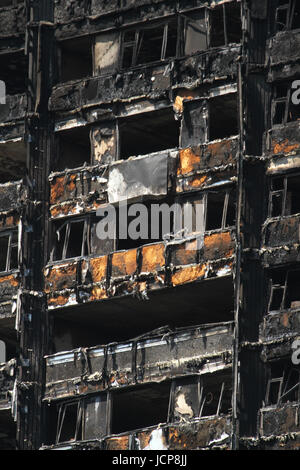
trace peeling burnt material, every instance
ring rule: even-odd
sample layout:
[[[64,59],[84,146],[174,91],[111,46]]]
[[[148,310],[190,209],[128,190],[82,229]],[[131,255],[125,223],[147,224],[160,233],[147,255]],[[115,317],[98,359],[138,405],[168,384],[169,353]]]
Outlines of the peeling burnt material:
[[[220,0],[204,2],[200,0],[42,0],[38,2],[11,0],[10,5],[0,7],[0,80],[6,81],[6,105],[0,105],[0,354],[4,361],[0,366],[0,449],[141,450],[234,449],[300,449],[299,409],[300,383],[299,365],[291,363],[293,341],[299,340],[300,154],[300,111],[291,100],[292,82],[300,79],[300,11],[297,0]],[[97,235],[97,210],[126,201],[132,203],[192,205],[193,217],[199,211],[201,222],[185,229],[181,240],[172,225],[166,234],[161,223],[158,238],[150,236],[141,241],[123,240],[116,225],[116,240],[101,241]]]

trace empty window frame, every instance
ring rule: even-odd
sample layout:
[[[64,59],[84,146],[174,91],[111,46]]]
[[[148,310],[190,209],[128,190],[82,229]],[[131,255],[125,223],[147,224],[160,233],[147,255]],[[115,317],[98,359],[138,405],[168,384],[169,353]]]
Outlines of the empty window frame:
[[[180,421],[184,419],[203,418],[211,416],[217,416],[227,414],[231,411],[231,407],[232,387],[230,374],[224,374],[207,375],[203,375],[194,377],[188,377],[174,380],[172,384],[172,391],[170,407],[171,412],[169,421],[173,422]]]
[[[242,36],[241,11],[240,2],[233,1],[235,2],[226,3],[218,6],[210,10],[210,47],[216,47],[225,46],[231,43],[240,43]]]
[[[209,99],[208,103],[209,111],[209,142],[217,139],[222,139],[239,134],[238,123],[238,112],[237,93],[229,93],[223,95],[217,96]]]
[[[183,25],[181,30],[185,33],[181,45],[183,44],[183,50],[182,52],[184,56],[196,53],[200,51],[206,50],[208,46],[208,38],[207,31],[208,17],[206,8],[203,8],[198,11],[194,11],[192,14],[182,15],[181,20]]]
[[[85,218],[77,218],[54,224],[54,244],[50,259],[54,261],[89,255],[91,251],[90,248],[90,217]]]
[[[13,270],[18,268],[18,230],[13,231],[0,233],[0,272],[5,272]]]
[[[300,398],[300,369],[283,361],[275,362],[270,366],[270,377],[267,383],[265,402],[265,406],[275,405],[277,406],[283,403],[289,403],[299,402]]]
[[[65,82],[73,80],[77,80],[94,75],[93,74],[93,54],[92,56],[93,41],[92,36],[67,40],[60,43],[58,47],[58,57],[59,79],[60,82]]]
[[[206,231],[222,229],[223,230],[227,228],[235,225],[235,213],[236,193],[233,188],[229,188],[225,191],[226,190],[220,191],[222,190],[215,191],[211,190],[206,193],[206,214],[205,229]]]
[[[269,201],[269,208],[268,212],[270,217],[278,217],[291,215],[300,213],[300,175],[290,175],[286,176],[277,177],[272,179],[270,184]]]
[[[300,106],[293,104],[292,99],[292,95],[293,91],[291,82],[283,82],[275,85],[274,88],[272,106],[272,126],[277,125],[285,125],[286,123],[296,121],[300,119]]]
[[[144,155],[168,149],[177,148],[179,143],[180,122],[175,120],[173,111],[170,107],[165,109],[144,113],[120,119],[118,123],[119,141],[119,159],[126,159],[132,156]]]
[[[124,31],[122,35],[121,68],[126,69],[137,65],[141,65],[164,60],[176,56],[177,48],[177,37],[178,23],[177,19],[175,19],[163,24],[154,24],[146,27]]]
[[[279,0],[276,10],[275,19],[276,31],[292,30],[300,28],[300,5],[298,0]]]
[[[271,272],[270,279],[270,294],[268,308],[268,312],[276,311],[280,311],[284,309],[295,308],[300,309],[300,270],[290,270],[278,269]]]
[[[73,402],[63,403],[58,406],[58,415],[57,422],[56,441],[55,439],[56,444],[63,442],[82,440],[83,438],[83,400],[78,400]]]

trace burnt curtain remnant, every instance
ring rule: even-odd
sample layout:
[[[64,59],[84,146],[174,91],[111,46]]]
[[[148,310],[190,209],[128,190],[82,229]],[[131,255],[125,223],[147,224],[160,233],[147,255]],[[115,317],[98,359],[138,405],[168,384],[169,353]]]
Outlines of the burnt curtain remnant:
[[[0,449],[186,450],[191,449],[299,449],[300,370],[295,347],[300,347],[300,228],[300,9],[297,0],[112,0],[66,1],[58,0],[0,0],[0,80],[6,96],[0,96]],[[128,238],[137,206],[147,209],[145,237]],[[99,224],[109,207],[115,216],[110,223],[111,238],[99,237]],[[182,214],[190,207],[190,225]],[[156,222],[150,210],[158,206]],[[122,208],[125,203],[129,211],[125,219]],[[163,212],[174,205],[174,212]]]

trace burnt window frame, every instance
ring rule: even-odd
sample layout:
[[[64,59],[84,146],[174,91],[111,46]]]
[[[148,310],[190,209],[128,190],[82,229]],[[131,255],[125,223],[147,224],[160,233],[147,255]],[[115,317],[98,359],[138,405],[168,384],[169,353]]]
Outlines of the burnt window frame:
[[[51,233],[53,242],[53,247],[50,252],[49,262],[56,262],[74,259],[82,257],[91,255],[91,227],[92,215],[79,217],[68,218],[63,221],[57,220],[52,221]],[[74,257],[66,258],[67,250],[70,237],[70,228],[71,224],[81,223],[79,222],[84,222],[83,233],[81,247],[81,254]],[[57,232],[63,230],[66,226],[62,251],[62,258],[57,258],[56,254],[57,250],[57,242],[59,241],[57,237]],[[88,253],[85,253],[84,246],[87,245],[88,249]],[[58,228],[55,226],[60,223]]]
[[[284,365],[282,370],[282,374],[277,377],[272,377],[272,372],[270,366],[269,373],[269,377],[267,381],[265,394],[264,401],[264,406],[271,406],[276,407],[280,406],[284,403],[298,403],[300,400],[300,368],[293,365],[290,368],[288,365]],[[271,388],[273,384],[279,384],[276,403],[271,402]],[[290,388],[288,389],[289,382],[294,371],[298,376],[298,382]],[[296,400],[288,400],[289,395],[292,391],[297,389],[298,387],[297,394],[298,395]],[[287,398],[287,400],[283,400],[283,398]]]
[[[0,270],[0,274],[2,273],[6,273],[11,271],[15,271],[19,269],[18,266],[13,268],[11,267],[12,249],[17,249],[17,256],[18,256],[19,234],[18,229],[14,229],[10,230],[5,230],[1,232],[0,233],[0,238],[8,237],[8,241],[6,259],[6,263],[5,270]],[[17,241],[13,242],[13,237],[16,236],[16,240]]]
[[[296,28],[293,28],[294,14],[295,14],[296,4],[297,0],[286,0],[285,4],[279,5],[277,3],[277,6],[275,12],[274,25],[275,33],[277,33],[283,31],[296,30],[300,29],[300,27]],[[286,11],[286,19],[285,23],[280,22],[278,16],[279,18],[279,12],[281,11]],[[284,26],[281,28],[278,26],[280,25]]]
[[[292,111],[293,106],[295,107],[299,107],[299,105],[294,105],[292,102],[292,85],[295,80],[288,80],[286,81],[278,82],[273,85],[273,93],[271,105],[271,128],[277,127],[277,126],[281,127],[291,123],[300,122],[300,110],[299,113],[299,118],[293,120],[289,119],[289,115]],[[284,107],[283,117],[281,122],[275,122],[277,106],[281,105]],[[287,91],[285,96],[277,96],[278,90],[280,86],[287,86]]]
[[[231,44],[236,44],[236,42],[230,42],[228,38],[229,34],[228,33],[228,22],[231,15],[227,11],[233,3],[237,3],[240,7],[241,29],[241,40],[243,35],[242,22],[242,1],[237,1],[235,2],[227,2],[220,5],[216,5],[215,7],[207,7],[208,11],[208,26],[207,37],[208,49],[215,48],[223,47],[227,47]],[[223,25],[224,43],[223,45],[213,46],[211,45],[212,41],[212,24],[213,20],[212,19],[213,11],[217,9],[217,8],[221,9],[222,7],[223,13]]]
[[[290,310],[294,307],[285,307],[288,297],[289,281],[289,277],[290,273],[299,272],[299,278],[300,276],[300,270],[295,267],[290,269],[286,269],[282,276],[283,281],[278,283],[274,282],[272,277],[272,273],[270,273],[269,282],[269,295],[267,307],[267,314],[272,314],[271,312],[277,313],[286,310]],[[275,309],[271,309],[274,293],[276,291],[281,291],[281,300],[279,308]],[[293,308],[299,310],[299,307],[295,307]],[[272,272],[275,273],[276,269]]]
[[[162,62],[162,61],[174,59],[178,57],[180,40],[180,15],[176,15],[171,17],[164,21],[156,21],[152,22],[148,25],[140,25],[133,28],[127,28],[122,31],[121,32],[120,51],[119,62],[119,69],[123,71],[136,67],[141,67]],[[157,28],[158,27],[164,27],[163,37],[161,45],[161,52],[160,59],[139,64],[137,62],[139,49],[142,45],[143,31]],[[166,53],[168,40],[168,34],[169,26],[172,22],[176,23],[177,30],[176,49],[175,56],[170,57],[166,57]],[[131,66],[123,66],[125,48],[132,48]],[[131,32],[135,34],[134,40],[125,42],[125,38],[126,34]]]
[[[223,231],[230,228],[234,227],[236,225],[227,225],[227,221],[229,201],[231,193],[235,193],[235,197],[236,195],[236,189],[234,185],[230,185],[232,186],[227,186],[226,188],[216,189],[212,188],[204,191],[205,195],[205,219],[204,224],[205,228],[205,232],[218,231]],[[223,211],[222,216],[221,227],[216,229],[207,229],[207,225],[208,203],[209,193],[224,193]],[[235,200],[236,202],[236,197]]]
[[[80,398],[82,399],[63,402],[57,405],[58,409],[58,413],[56,431],[55,444],[58,444],[66,442],[76,442],[84,439],[84,423],[85,421],[84,416],[85,416],[84,409],[84,399]],[[62,441],[60,440],[65,418],[67,407],[77,405],[77,409],[76,424],[74,432],[74,438],[67,441]],[[80,425],[81,427],[81,439],[78,439],[78,434],[80,431]]]
[[[268,218],[287,217],[300,213],[300,212],[291,213],[287,213],[287,204],[288,184],[288,180],[294,178],[298,177],[300,180],[300,173],[292,173],[284,175],[280,175],[270,178],[269,185],[269,190],[268,213]],[[282,200],[281,203],[281,214],[273,217],[272,213],[274,203],[272,198],[280,196]],[[283,189],[273,189],[275,182],[280,179],[283,179]]]

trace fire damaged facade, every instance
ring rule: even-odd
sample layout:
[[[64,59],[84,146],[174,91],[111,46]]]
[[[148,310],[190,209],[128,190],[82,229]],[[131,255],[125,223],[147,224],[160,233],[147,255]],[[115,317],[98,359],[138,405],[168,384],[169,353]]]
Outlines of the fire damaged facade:
[[[46,0],[0,0],[0,78],[6,85],[6,99],[0,111],[0,449],[41,450],[164,450],[239,449],[281,450],[300,449],[300,365],[291,359],[300,335],[300,106],[294,98],[300,86],[300,6],[297,0]],[[99,210],[111,205],[117,209],[126,201],[127,205],[190,204],[201,220],[178,238],[175,232],[165,233],[162,219],[155,238],[152,230],[142,239],[122,238],[116,222],[114,239],[101,240],[98,235]]]

